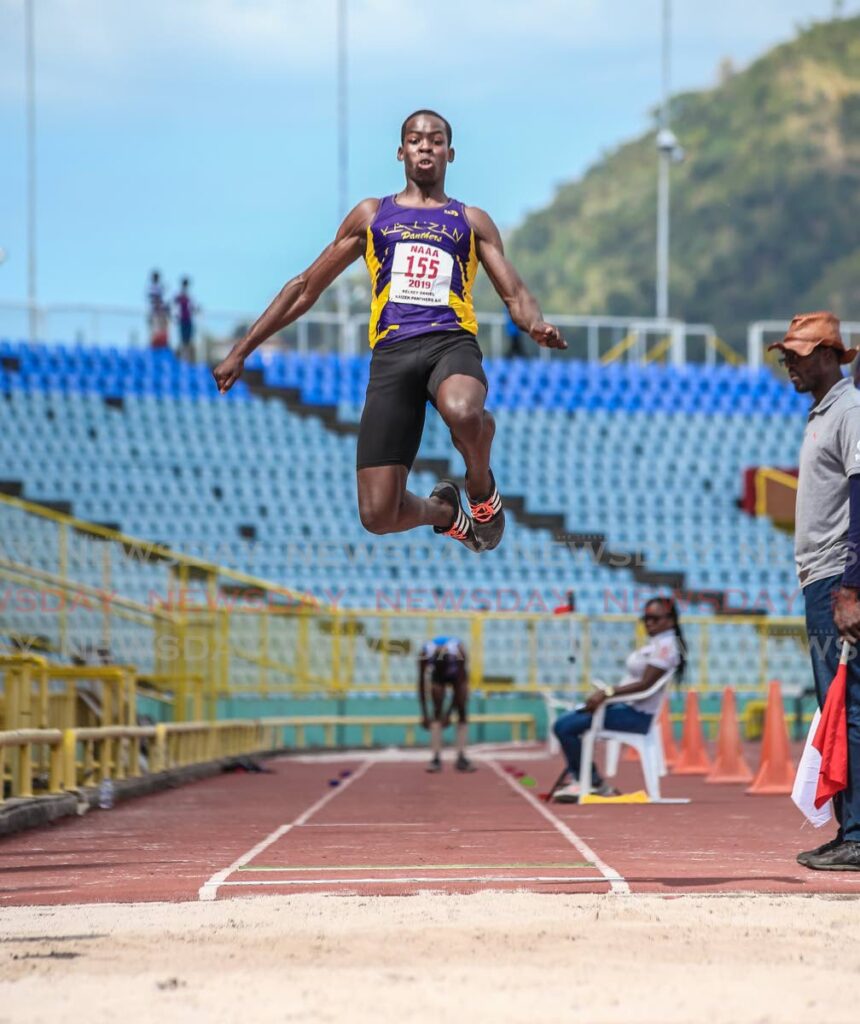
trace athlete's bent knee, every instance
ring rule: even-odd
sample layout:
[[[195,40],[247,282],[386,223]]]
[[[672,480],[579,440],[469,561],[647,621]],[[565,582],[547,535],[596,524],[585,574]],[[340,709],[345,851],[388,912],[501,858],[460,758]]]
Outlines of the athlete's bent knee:
[[[395,521],[389,510],[377,503],[359,501],[359,514],[362,525],[368,532],[378,535],[383,535],[391,532]]]
[[[484,427],[484,411],[480,406],[470,401],[456,401],[447,406],[444,413],[444,418],[453,436],[457,439],[465,441],[476,441],[481,437]]]

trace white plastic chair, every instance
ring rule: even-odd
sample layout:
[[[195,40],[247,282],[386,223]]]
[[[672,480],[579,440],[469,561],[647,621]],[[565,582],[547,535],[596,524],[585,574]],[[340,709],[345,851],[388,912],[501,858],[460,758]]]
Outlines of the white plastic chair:
[[[562,715],[581,706],[581,703],[569,698],[561,697],[551,692],[544,690],[542,695],[546,710],[547,722],[547,753],[551,756],[557,755],[561,749],[560,744],[553,730],[554,721]],[[607,684],[597,678],[590,682],[595,688],[605,689]]]
[[[666,775],[665,755],[663,751],[660,721],[660,713],[668,692],[668,685],[674,674],[674,669],[666,672],[649,688],[634,695],[619,695],[607,698],[593,714],[591,728],[583,734],[579,774],[580,796],[588,795],[592,790],[591,784],[595,745],[597,741],[607,741],[606,774],[611,777],[617,773],[621,745],[625,744],[637,751],[642,767],[646,790],[651,802],[674,803],[689,802],[685,800],[663,798],[660,789],[660,778]],[[605,710],[608,705],[642,700],[661,692],[661,701],[654,714],[648,732],[644,734],[604,729]]]

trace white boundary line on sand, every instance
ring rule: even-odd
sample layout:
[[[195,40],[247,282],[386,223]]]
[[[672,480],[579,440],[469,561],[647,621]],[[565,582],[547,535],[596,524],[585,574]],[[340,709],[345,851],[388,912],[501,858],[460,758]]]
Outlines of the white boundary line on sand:
[[[631,891],[629,885],[622,875],[608,865],[571,829],[562,821],[550,812],[548,808],[525,789],[493,760],[486,759],[481,762],[486,764],[516,792],[523,798],[543,817],[553,825],[556,829],[585,859],[590,861],[609,883],[611,892],[620,895],[629,895]]]
[[[484,882],[507,883],[511,885],[518,885],[522,883],[553,883],[590,884],[601,883],[601,879],[595,876],[520,876],[498,875],[476,875],[472,876],[420,876],[336,878],[276,879],[267,879],[223,882],[221,887],[234,886],[299,886],[303,885],[322,886],[372,885],[393,884],[407,885],[417,883],[447,884],[469,882],[479,883]]]
[[[275,842],[294,828],[303,825],[309,819],[366,772],[374,761],[366,760],[354,773],[343,781],[339,786],[332,789],[291,822],[281,825],[251,849],[243,854],[228,867],[213,874],[199,889],[197,898],[201,901],[211,901],[215,899],[218,890],[232,873],[247,864]]]

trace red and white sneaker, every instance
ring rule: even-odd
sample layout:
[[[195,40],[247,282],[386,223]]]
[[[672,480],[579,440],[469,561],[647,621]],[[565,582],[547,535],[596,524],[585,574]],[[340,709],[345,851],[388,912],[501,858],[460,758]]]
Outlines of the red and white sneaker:
[[[481,546],[481,550],[491,550],[497,547],[501,540],[505,529],[505,516],[500,495],[497,488],[491,472],[491,490],[486,499],[473,501],[469,499],[470,510],[474,528],[474,532]]]
[[[464,511],[462,507],[459,488],[451,480],[443,480],[436,485],[429,496],[438,498],[452,507],[453,513],[453,522],[449,528],[433,527],[435,533],[447,535],[460,542],[471,551],[479,552],[483,549],[475,533],[474,524],[472,520]]]

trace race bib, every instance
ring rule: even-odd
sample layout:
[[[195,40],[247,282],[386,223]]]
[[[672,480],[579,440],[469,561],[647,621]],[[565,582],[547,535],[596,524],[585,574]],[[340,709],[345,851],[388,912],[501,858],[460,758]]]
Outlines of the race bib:
[[[453,267],[453,257],[445,251],[434,246],[417,242],[400,242],[395,245],[392,267],[389,301],[396,303],[436,306],[449,305],[450,289]]]

